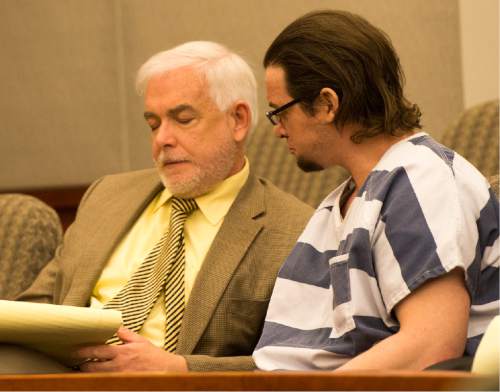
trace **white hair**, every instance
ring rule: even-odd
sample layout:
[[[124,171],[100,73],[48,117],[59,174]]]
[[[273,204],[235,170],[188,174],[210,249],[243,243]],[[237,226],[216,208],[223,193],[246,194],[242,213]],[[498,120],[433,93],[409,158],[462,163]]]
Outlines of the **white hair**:
[[[255,77],[250,67],[243,58],[217,43],[208,41],[191,41],[154,55],[141,66],[138,72],[136,80],[136,89],[139,95],[143,95],[150,79],[154,76],[186,66],[193,66],[207,81],[211,97],[221,111],[225,110],[238,99],[248,103],[251,114],[251,130],[256,126],[258,114],[257,101],[257,86]]]

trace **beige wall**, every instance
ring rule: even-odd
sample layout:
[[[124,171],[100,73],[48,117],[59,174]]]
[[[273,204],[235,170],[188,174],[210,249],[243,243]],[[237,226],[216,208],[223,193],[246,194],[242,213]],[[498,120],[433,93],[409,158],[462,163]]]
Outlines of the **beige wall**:
[[[462,67],[462,82],[464,94],[464,107],[468,108],[485,101],[499,98],[499,5],[498,0],[459,0]]]
[[[406,72],[408,96],[422,107],[426,129],[437,137],[463,108],[458,0],[241,0],[11,0],[0,0],[0,36],[3,42],[0,69],[2,84],[0,91],[0,189],[79,184],[85,184],[104,174],[151,166],[148,131],[142,118],[142,105],[133,88],[134,74],[141,63],[154,53],[188,40],[202,39],[220,41],[245,56],[256,69],[261,89],[261,111],[265,109],[260,62],[265,49],[284,26],[303,13],[318,8],[338,8],[360,13],[385,30],[392,38]]]

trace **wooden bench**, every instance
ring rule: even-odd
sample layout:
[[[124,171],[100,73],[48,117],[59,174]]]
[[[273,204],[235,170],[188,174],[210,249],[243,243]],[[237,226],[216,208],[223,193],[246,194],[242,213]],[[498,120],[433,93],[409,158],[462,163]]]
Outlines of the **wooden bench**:
[[[361,371],[339,372],[255,372],[173,373],[149,372],[145,373],[61,374],[27,375],[0,375],[0,390],[180,390],[329,390],[403,390],[407,391],[418,390],[498,390],[498,377],[491,377],[456,371]]]

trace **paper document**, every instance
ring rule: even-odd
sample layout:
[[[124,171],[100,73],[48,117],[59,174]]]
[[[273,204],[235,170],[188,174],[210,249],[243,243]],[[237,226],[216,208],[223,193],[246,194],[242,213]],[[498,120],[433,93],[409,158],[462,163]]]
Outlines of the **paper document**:
[[[122,323],[121,312],[114,310],[34,303],[17,301],[0,300],[0,343],[19,344],[45,353],[67,365],[72,365],[77,362],[70,356],[71,352],[83,345],[103,344],[108,339],[113,336]]]

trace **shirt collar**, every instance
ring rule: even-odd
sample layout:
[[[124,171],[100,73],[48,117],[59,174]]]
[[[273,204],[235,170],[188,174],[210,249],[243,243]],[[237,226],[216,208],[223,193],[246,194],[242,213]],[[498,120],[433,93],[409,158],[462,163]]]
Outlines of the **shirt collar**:
[[[195,199],[201,212],[212,225],[216,225],[220,220],[224,218],[238,194],[240,190],[247,181],[249,174],[249,163],[246,156],[244,166],[240,171],[224,180],[209,192]],[[153,202],[153,213],[155,213],[172,198],[172,194],[166,187]]]

